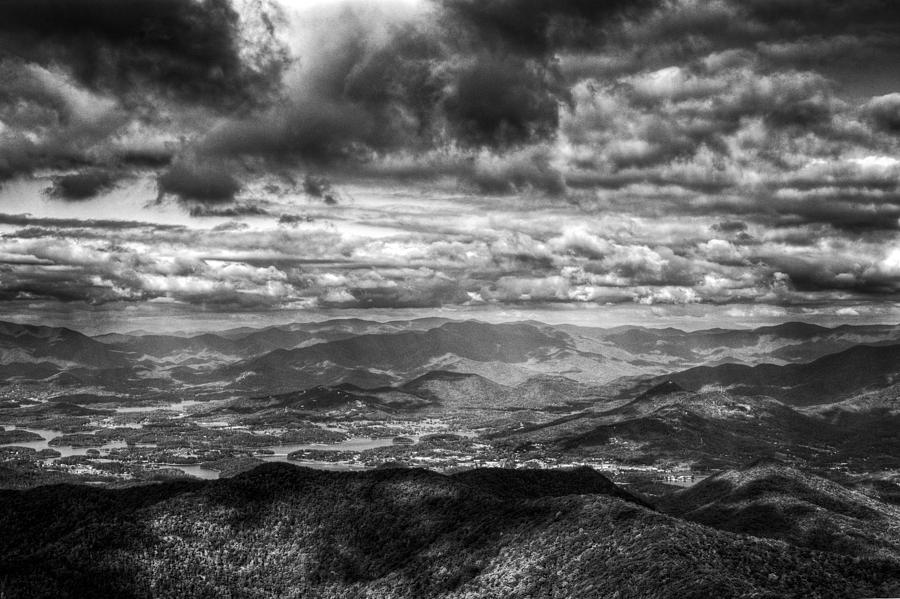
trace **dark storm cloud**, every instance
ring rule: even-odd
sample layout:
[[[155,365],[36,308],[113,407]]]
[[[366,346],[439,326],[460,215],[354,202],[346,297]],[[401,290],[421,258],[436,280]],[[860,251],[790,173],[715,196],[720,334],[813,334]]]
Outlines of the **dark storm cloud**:
[[[863,106],[864,115],[869,119],[877,129],[892,134],[900,134],[900,93],[893,93],[873,98]]]
[[[886,4],[865,1],[857,12],[830,1],[821,6],[792,0],[777,10],[768,2],[670,3],[579,0],[445,0],[435,3],[437,14],[413,19],[372,19],[370,13],[348,6],[320,24],[316,40],[297,57],[302,77],[292,83],[282,78],[287,59],[273,32],[286,24],[272,11],[256,7],[263,25],[247,53],[240,15],[228,1],[137,0],[125,10],[114,10],[113,0],[12,0],[0,5],[0,28],[5,46],[23,61],[49,68],[60,66],[86,89],[123,99],[130,108],[150,91],[167,99],[228,110],[232,116],[205,134],[194,150],[211,155],[257,157],[284,164],[372,163],[372,153],[417,152],[454,145],[501,150],[552,139],[559,132],[559,108],[572,105],[571,85],[555,60],[560,52],[591,57],[619,51],[622,44],[646,48],[646,55],[692,40],[694,56],[737,44],[751,49],[764,42],[772,53],[789,56],[791,48],[778,46],[782,37],[803,33],[802,40],[828,42],[838,23],[866,33],[886,30]],[[691,128],[679,127],[670,114],[641,125],[646,150],[610,152],[612,163],[620,168],[664,162],[686,155],[700,143],[715,144],[744,117],[761,114],[772,126],[808,128],[827,125],[835,107],[806,89],[817,84],[798,72],[793,93],[783,83],[776,94],[757,89],[713,105],[713,115],[695,120]],[[41,145],[23,138],[9,141],[0,169],[5,175],[21,171],[61,143],[52,139]],[[171,161],[171,151],[118,150],[105,158],[156,168]],[[272,96],[277,88],[283,93],[269,110],[242,110]],[[41,162],[44,167],[79,157],[80,147]],[[463,160],[448,170],[472,173]],[[420,167],[420,172],[435,171],[433,163]],[[521,188],[512,181],[499,187]],[[680,54],[667,53],[669,64]]]
[[[134,228],[149,228],[163,230],[181,230],[185,228],[178,225],[163,225],[155,223],[127,220],[95,219],[57,218],[36,217],[26,214],[10,214],[0,213],[0,224],[27,227],[32,226],[66,228],[96,228],[112,230]]]
[[[0,150],[0,181],[11,178],[16,175],[25,172],[30,172],[36,160],[37,151],[33,142],[23,136],[13,134],[6,136],[5,142]]]
[[[285,102],[267,112],[225,123],[210,132],[198,147],[207,154],[233,156],[262,156],[274,162],[329,164],[367,163],[372,151],[381,154],[399,151],[420,152],[453,146],[474,150],[481,148],[504,150],[551,139],[557,132],[559,106],[572,100],[554,58],[556,49],[601,45],[601,28],[625,12],[636,12],[636,3],[575,1],[555,2],[528,0],[521,2],[438,2],[439,15],[379,24],[383,16],[347,6],[308,35],[318,41],[299,61],[302,83],[285,91]],[[449,169],[472,173],[463,162]],[[420,175],[434,170],[434,165],[419,168]],[[383,26],[386,34],[372,34]]]
[[[891,3],[739,0],[641,2],[574,0],[438,0],[426,3],[315,3],[292,20],[265,20],[264,0],[137,1],[131,15],[100,15],[91,7],[67,25],[25,17],[18,0],[4,7],[15,25],[0,25],[3,49],[23,48],[0,66],[0,178],[26,173],[49,177],[57,198],[86,198],[111,188],[103,173],[127,176],[131,190],[155,176],[160,197],[177,199],[139,208],[171,218],[193,216],[192,229],[151,229],[139,223],[0,217],[0,225],[29,227],[0,237],[3,282],[18,297],[57,296],[94,302],[162,300],[238,309],[249,306],[430,307],[451,304],[566,302],[714,303],[739,302],[799,303],[900,294],[900,252],[895,251],[900,224],[900,84],[894,66],[900,54],[897,16]],[[88,215],[100,202],[50,206]],[[234,219],[210,232],[200,216]],[[69,0],[76,5],[109,8],[111,0]],[[285,61],[278,39],[291,44],[292,61]],[[39,1],[38,15],[57,4]],[[250,13],[258,29],[247,33]]]
[[[431,29],[427,22],[417,23],[418,28],[382,13],[375,6],[362,8],[348,5],[325,15],[313,15],[304,30],[295,34],[304,44],[292,71],[288,74],[282,101],[269,110],[234,119],[213,129],[199,145],[208,154],[262,157],[273,163],[296,165],[298,161],[310,164],[321,164],[366,159],[369,151],[384,151],[429,146],[438,126],[433,120],[438,114],[444,80],[435,71],[449,56],[441,45],[440,31]]]
[[[88,170],[80,173],[58,176],[54,180],[52,187],[48,190],[48,194],[59,199],[74,201],[91,199],[101,193],[113,189],[117,177],[112,173],[101,170]]]
[[[193,206],[189,212],[190,216],[195,217],[227,217],[231,218],[245,216],[265,216],[269,214],[267,210],[259,206],[250,204],[237,204],[237,205],[221,208],[204,205]]]
[[[160,199],[169,194],[173,195],[182,200],[191,200],[203,203],[217,203],[230,202],[241,189],[241,184],[233,175],[230,169],[225,165],[217,163],[199,163],[191,161],[186,161],[175,164],[167,170],[159,175],[157,182]]]
[[[744,233],[747,229],[747,224],[741,221],[722,221],[712,225],[712,230],[722,233],[737,234]]]
[[[542,67],[517,58],[498,58],[482,55],[456,75],[454,90],[445,100],[445,111],[458,139],[464,143],[476,146],[505,147],[525,142],[547,139],[555,132],[558,125],[558,103],[565,93],[559,82],[553,82],[554,74]]]
[[[232,108],[257,99],[276,85],[286,57],[277,46],[264,47],[254,64],[249,64],[240,57],[239,17],[228,0],[131,0],[125,4],[117,0],[6,0],[0,4],[0,47],[4,54],[45,66],[63,66],[78,81],[91,89],[128,97],[133,103],[142,103],[138,95],[148,87],[167,98],[225,108]]]
[[[900,11],[892,0],[861,0],[857,2],[849,3],[838,0],[741,0],[740,5],[753,19],[781,32],[790,33],[801,33],[814,32],[821,35],[858,34],[863,32],[872,34],[881,32],[893,37],[900,22]]]
[[[691,205],[677,199],[669,202],[659,201],[658,208],[661,214],[702,215],[744,219],[748,222],[758,223],[768,228],[788,228],[815,225],[826,225],[845,235],[861,235],[900,230],[900,197],[896,192],[877,198],[848,195],[836,195],[833,190],[814,190],[804,193],[792,193],[788,190],[775,195],[763,194],[751,199],[710,199]],[[732,234],[741,232],[718,225],[712,225],[712,230],[721,234]],[[747,196],[753,196],[753,191],[747,190]]]
[[[283,26],[277,10],[265,0],[243,0],[240,15],[229,0],[135,0],[124,4],[111,0],[7,0],[0,3],[0,180],[30,174],[40,169],[67,170],[91,167],[93,172],[120,167],[142,169],[163,167],[173,159],[173,140],[193,138],[213,117],[244,112],[267,104],[281,88],[281,77],[290,58],[276,37],[275,27]],[[61,197],[76,197],[91,182],[85,177],[61,182],[55,189]]]
[[[310,65],[301,82],[287,91],[283,102],[268,111],[233,120],[214,129],[199,145],[208,154],[262,157],[273,163],[296,165],[298,160],[315,165],[365,158],[365,152],[395,149],[426,143],[432,133],[431,122],[440,83],[432,77],[432,61],[440,58],[438,48],[426,39],[426,34],[409,30],[396,31],[387,42],[371,42],[365,23],[349,12],[346,19],[328,25],[328,30],[310,33],[328,38],[320,54],[303,57]]]
[[[115,107],[115,103],[76,86],[64,74],[16,59],[0,60],[0,136],[0,179],[7,179],[22,173],[29,173],[38,168],[72,168],[92,163],[92,159],[85,150],[92,145],[105,145],[110,135],[127,120],[126,115]]]
[[[170,165],[174,156],[174,151],[170,149],[160,148],[136,148],[132,149],[120,150],[115,153],[116,160],[125,166],[130,167],[155,169],[165,167]]]
[[[819,223],[827,223],[836,229],[851,232],[884,231],[900,231],[900,204],[885,204],[875,205],[859,202],[836,202],[813,199],[785,208],[776,220],[776,224],[784,226],[794,226],[798,224]]]
[[[545,56],[554,51],[597,48],[602,40],[603,28],[609,20],[628,14],[632,16],[653,3],[643,0],[442,0],[441,4],[452,18],[461,25],[461,34],[472,38],[479,45],[495,51],[510,51],[517,54]]]
[[[60,273],[55,277],[41,278],[37,277],[31,278],[20,274],[14,284],[4,285],[0,290],[0,301],[7,301],[19,299],[47,299],[65,302],[85,301],[86,297],[89,303],[98,304],[119,299],[113,292],[94,286],[82,281],[74,280],[65,273]]]
[[[820,261],[807,256],[792,256],[775,255],[766,257],[773,270],[786,274],[792,288],[801,292],[825,292],[837,290],[868,295],[882,295],[896,293],[900,288],[900,284],[895,273],[885,273],[875,266],[864,269],[843,257],[835,256]]]
[[[295,106],[278,107],[265,114],[231,121],[211,131],[198,145],[202,153],[213,156],[238,157],[260,157],[274,164],[298,164],[298,162],[315,165],[329,164],[345,159],[352,159],[357,148],[353,145],[368,141],[367,147],[379,147],[382,141],[369,134],[374,123],[369,114],[337,99],[331,105],[327,99],[317,99]]]

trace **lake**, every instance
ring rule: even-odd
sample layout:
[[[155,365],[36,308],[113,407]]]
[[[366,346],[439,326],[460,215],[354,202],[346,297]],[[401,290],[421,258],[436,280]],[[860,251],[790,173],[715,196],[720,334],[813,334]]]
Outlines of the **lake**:
[[[111,449],[123,448],[127,447],[126,441],[113,441],[105,443],[99,443],[93,446],[76,448],[67,446],[50,446],[49,443],[54,438],[61,436],[60,432],[47,429],[21,428],[17,430],[22,430],[34,433],[40,435],[43,439],[26,442],[12,443],[1,444],[0,447],[7,447],[11,446],[32,448],[37,451],[45,449],[51,449],[59,452],[63,457],[87,455],[87,449],[97,449],[103,452],[107,452]],[[8,427],[11,429],[15,427]]]
[[[317,460],[289,460],[288,455],[294,452],[306,450],[360,452],[394,445],[393,438],[352,437],[336,443],[304,443],[273,445],[260,448],[274,453],[266,455],[253,456],[265,462],[285,462],[316,469],[339,471],[364,470],[368,467]],[[97,449],[105,454],[112,449],[124,448],[128,446],[125,441],[114,441],[89,447],[50,446],[49,441],[62,435],[59,431],[45,429],[23,428],[19,429],[39,434],[43,439],[29,442],[2,444],[0,447],[7,446],[27,447],[39,451],[43,449],[52,449],[58,451],[62,457],[87,455],[87,449]],[[206,480],[214,480],[219,478],[219,472],[203,468],[199,465],[180,465],[157,463],[148,466],[177,469],[191,476]],[[165,406],[122,408],[116,410],[121,413],[149,412],[168,408],[168,406],[181,406],[186,407],[200,403],[189,400],[181,403]],[[439,434],[451,434],[473,438],[474,433],[467,431],[443,431]],[[414,444],[419,442],[423,435],[401,435],[412,440]],[[156,448],[156,444],[139,444],[138,447]],[[15,427],[7,425],[10,429]]]
[[[116,407],[114,411],[118,414],[141,413],[147,413],[164,410],[185,413],[187,408],[204,403],[194,400],[184,400],[180,402],[159,405],[143,406],[136,406]]]

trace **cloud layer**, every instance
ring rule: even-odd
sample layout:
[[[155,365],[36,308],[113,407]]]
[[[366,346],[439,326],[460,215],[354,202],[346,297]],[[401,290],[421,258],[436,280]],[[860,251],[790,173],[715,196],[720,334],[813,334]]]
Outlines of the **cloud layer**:
[[[111,0],[11,0],[0,4],[0,226],[0,295],[3,299],[94,303],[181,302],[220,310],[335,307],[360,308],[613,303],[670,304],[876,305],[894,301],[900,291],[900,86],[894,66],[900,55],[900,13],[888,1],[730,0],[709,1],[453,0],[324,3],[308,9],[262,0],[139,0],[118,11]],[[40,189],[34,205],[64,207],[72,217],[24,215],[22,189]],[[157,218],[162,213],[180,215],[178,227]],[[109,220],[110,205],[126,212]]]

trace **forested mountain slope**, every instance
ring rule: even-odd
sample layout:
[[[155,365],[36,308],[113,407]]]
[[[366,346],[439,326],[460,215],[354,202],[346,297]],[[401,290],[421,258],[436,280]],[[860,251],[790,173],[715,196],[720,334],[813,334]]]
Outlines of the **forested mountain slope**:
[[[420,470],[391,469],[361,473],[328,473],[272,463],[236,477],[208,483],[173,483],[117,490],[66,485],[0,493],[0,592],[6,597],[438,597],[812,597],[888,596],[900,593],[900,563],[886,559],[855,559],[847,555],[817,552],[776,541],[731,534],[652,511],[592,471],[536,473],[491,470],[450,477]]]

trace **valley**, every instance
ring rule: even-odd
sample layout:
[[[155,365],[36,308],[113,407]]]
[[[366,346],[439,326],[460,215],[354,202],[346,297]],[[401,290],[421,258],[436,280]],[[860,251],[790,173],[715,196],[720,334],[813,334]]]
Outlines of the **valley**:
[[[0,453],[9,472],[27,472],[29,482],[68,476],[99,484],[123,484],[188,476],[215,478],[275,460],[319,468],[355,470],[392,466],[423,467],[444,473],[481,467],[558,468],[594,467],[625,484],[679,480],[681,485],[764,456],[803,467],[851,478],[876,472],[887,480],[900,471],[900,444],[893,433],[898,422],[898,328],[891,325],[829,328],[793,323],[751,330],[601,329],[527,322],[497,324],[432,318],[412,321],[376,322],[350,319],[192,335],[109,334],[90,337],[69,329],[0,324],[1,367],[11,372],[0,387]]]

